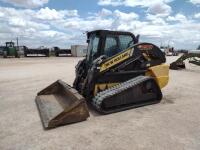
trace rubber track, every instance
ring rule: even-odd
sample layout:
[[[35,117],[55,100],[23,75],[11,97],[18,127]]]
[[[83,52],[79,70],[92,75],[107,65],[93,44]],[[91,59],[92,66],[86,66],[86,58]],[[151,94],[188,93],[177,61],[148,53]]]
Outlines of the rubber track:
[[[143,76],[139,76],[134,78],[119,84],[108,89],[98,93],[97,94],[92,100],[92,103],[93,105],[97,110],[98,111],[105,114],[112,113],[116,111],[107,112],[101,108],[101,105],[104,100],[110,97],[128,89],[138,85],[139,84],[148,80],[152,78],[153,77]]]

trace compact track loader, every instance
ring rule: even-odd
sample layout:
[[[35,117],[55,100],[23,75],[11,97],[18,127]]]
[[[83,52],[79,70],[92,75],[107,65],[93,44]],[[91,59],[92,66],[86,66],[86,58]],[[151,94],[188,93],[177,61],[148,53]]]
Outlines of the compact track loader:
[[[86,58],[79,62],[76,67],[76,77],[72,87],[60,80],[54,83],[37,94],[36,101],[44,127],[47,128],[57,127],[57,126],[86,120],[89,116],[89,112],[86,104],[90,104],[99,112],[103,114],[108,114],[142,106],[158,103],[161,101],[162,97],[161,89],[167,85],[169,77],[168,75],[169,71],[169,66],[164,64],[166,60],[164,53],[156,46],[150,43],[139,43],[139,36],[135,36],[131,33],[127,32],[121,32],[102,30],[95,30],[97,31],[88,32],[87,34],[88,50]]]

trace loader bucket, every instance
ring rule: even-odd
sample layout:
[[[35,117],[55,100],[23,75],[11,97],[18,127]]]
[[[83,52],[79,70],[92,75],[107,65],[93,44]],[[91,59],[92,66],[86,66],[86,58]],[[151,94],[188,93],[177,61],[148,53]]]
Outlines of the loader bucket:
[[[40,114],[41,120],[45,129],[57,127],[57,126],[69,124],[86,120],[89,116],[89,112],[86,103],[85,99],[73,88],[64,82],[60,80],[58,80],[49,86],[38,93],[35,100]]]

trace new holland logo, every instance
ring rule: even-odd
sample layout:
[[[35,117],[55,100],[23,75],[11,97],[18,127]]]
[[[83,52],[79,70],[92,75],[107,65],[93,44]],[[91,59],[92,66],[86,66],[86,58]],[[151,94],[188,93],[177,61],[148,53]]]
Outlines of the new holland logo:
[[[134,50],[134,48],[130,48],[132,49],[129,49],[113,58],[110,60],[109,60],[101,65],[100,69],[100,73],[101,72],[119,63],[125,60],[131,56]]]

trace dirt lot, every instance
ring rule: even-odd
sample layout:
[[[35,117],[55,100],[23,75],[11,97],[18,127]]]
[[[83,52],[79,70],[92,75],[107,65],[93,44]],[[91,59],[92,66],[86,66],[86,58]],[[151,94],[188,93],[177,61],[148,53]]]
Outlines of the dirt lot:
[[[91,116],[87,121],[58,128],[46,131],[43,129],[34,100],[37,92],[56,80],[61,79],[72,85],[74,78],[74,67],[80,58],[61,58],[32,58],[10,59],[0,59],[0,150],[26,150],[30,149],[39,150],[43,149],[54,150],[58,149],[71,150],[124,150],[132,149],[155,150],[160,150],[164,149],[169,150],[200,150],[200,67],[187,64],[187,69],[180,71],[170,71],[170,81],[167,87],[163,89],[164,98],[160,104],[153,105],[104,116],[91,114]],[[168,63],[177,58],[175,57],[168,57]]]

